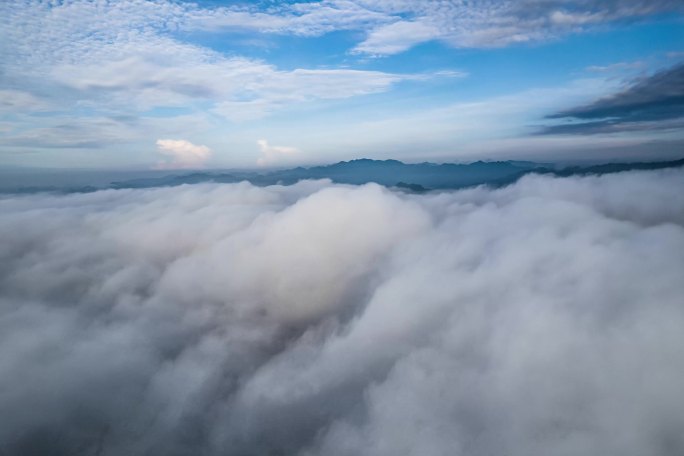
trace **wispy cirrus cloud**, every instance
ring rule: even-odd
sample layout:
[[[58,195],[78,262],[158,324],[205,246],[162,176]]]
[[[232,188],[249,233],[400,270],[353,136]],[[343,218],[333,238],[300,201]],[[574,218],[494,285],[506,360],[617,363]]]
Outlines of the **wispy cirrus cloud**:
[[[605,65],[593,65],[586,68],[585,70],[589,72],[598,73],[612,73],[617,72],[630,71],[641,70],[647,67],[647,63],[644,61],[635,61],[631,62],[619,62],[611,64]]]
[[[611,0],[607,1],[587,0],[563,0],[551,2],[531,0],[513,1],[504,0],[496,2],[484,1],[439,0],[430,2],[364,0],[366,6],[383,9],[389,13],[408,15],[408,20],[402,19],[402,33],[391,33],[392,26],[381,26],[370,31],[367,39],[354,49],[358,52],[381,54],[392,54],[406,50],[406,43],[415,44],[436,39],[454,47],[479,48],[500,47],[514,44],[554,39],[566,34],[584,32],[595,25],[640,19],[653,14],[684,9],[681,2],[669,0]]]
[[[389,90],[395,84],[402,81],[423,79],[424,75],[406,75],[387,73],[379,71],[364,71],[348,69],[297,69],[290,71],[280,71],[268,66],[264,69],[265,77],[254,75],[254,79],[246,84],[247,90],[240,96],[229,96],[216,103],[212,111],[234,121],[250,120],[262,117],[289,105],[319,100],[335,100],[383,92]],[[444,76],[437,74],[433,77],[451,77],[451,75]]]
[[[175,32],[188,29],[204,13],[223,14],[221,9],[206,9],[184,3],[122,1],[114,3],[95,3],[79,0],[70,0],[54,5],[28,0],[0,4],[4,40],[0,40],[0,56],[4,63],[0,81],[4,85],[3,109],[12,114],[3,143],[9,147],[94,148],[135,141],[144,142],[174,134],[171,118],[149,118],[146,113],[159,108],[183,109],[176,116],[195,116],[185,128],[208,123],[242,122],[257,120],[297,105],[320,101],[339,100],[390,91],[401,81],[427,81],[433,78],[462,77],[465,73],[455,71],[415,74],[403,74],[374,70],[346,68],[299,68],[283,69],[259,59],[224,53],[179,39]],[[293,5],[299,15],[334,15],[331,6],[312,4],[308,7]],[[48,107],[53,111],[49,117],[26,117],[31,113]],[[341,17],[358,24],[361,19],[345,10]],[[137,119],[129,122],[120,122],[121,117]],[[355,6],[357,12],[364,8]]]
[[[176,32],[188,29],[197,17],[217,11],[190,4],[164,1],[128,1],[96,3],[80,0],[70,0],[54,4],[31,0],[0,3],[0,18],[3,38],[0,42],[0,57],[4,65],[0,78],[4,95],[0,110],[11,113],[9,132],[2,143],[16,147],[94,147],[108,143],[134,140],[143,135],[143,131],[111,119],[122,116],[139,117],[158,108],[182,108],[184,112],[225,122],[259,119],[296,104],[349,98],[391,90],[399,81],[422,80],[425,76],[343,68],[299,68],[283,69],[259,59],[228,54],[180,39]],[[24,116],[48,107],[53,111],[48,119]],[[92,138],[103,125],[106,131],[116,131],[116,135]],[[161,136],[166,120],[161,119],[153,134]],[[355,18],[344,13],[344,17],[356,24]],[[103,119],[91,129],[94,119]],[[81,125],[72,125],[80,117]],[[315,14],[332,14],[322,10]]]
[[[362,2],[351,0],[325,0],[305,2],[280,2],[264,7],[243,5],[213,8],[188,8],[186,18],[178,27],[187,30],[219,31],[228,29],[256,31],[262,33],[305,36],[320,36],[330,32],[342,30],[359,30],[368,29],[396,21],[396,17],[391,14],[381,5],[366,5]]]
[[[256,120],[290,111],[305,116],[336,99],[335,106],[342,105],[341,100],[404,89],[403,82],[424,83],[421,95],[432,111],[437,99],[427,86],[432,79],[465,75],[453,66],[420,70],[420,66],[384,64],[366,57],[399,54],[422,42],[438,41],[452,47],[487,48],[557,39],[567,34],[591,30],[594,26],[631,21],[682,8],[681,2],[661,0],[590,1],[483,1],[333,0],[298,2],[255,2],[223,6],[161,0],[122,0],[117,2],[10,0],[0,3],[0,52],[3,99],[3,145],[25,149],[33,147],[89,148],[138,141],[153,164],[154,150],[142,145],[177,133],[167,126],[180,116],[194,117],[193,125],[203,124],[203,130],[187,131],[188,135],[210,143],[201,134],[227,137],[230,129],[242,129],[230,138],[236,138],[248,130],[234,123],[256,125]],[[337,31],[351,31],[333,39],[339,59],[313,64],[270,63],[267,53],[249,55],[244,46],[216,45],[216,37],[225,32],[226,44],[234,37],[249,34],[252,38],[277,41],[276,36],[289,35],[304,40]],[[262,136],[283,138],[277,133],[254,130],[230,146],[247,151]],[[372,132],[367,135],[370,144],[385,132]],[[138,119],[130,122],[119,122],[122,117]],[[430,126],[409,126],[412,131]],[[273,125],[287,116],[273,118]],[[301,143],[284,138],[285,143]],[[242,156],[252,161],[248,151]],[[414,68],[405,73],[400,68]]]
[[[0,11],[8,17],[6,40],[0,51],[6,63],[3,77],[5,85],[36,89],[61,86],[60,101],[85,106],[105,106],[115,109],[130,107],[143,110],[159,106],[197,106],[225,104],[218,113],[233,117],[224,107],[231,106],[238,112],[241,104],[252,105],[257,101],[272,107],[303,100],[349,97],[386,90],[407,76],[374,71],[326,69],[305,69],[283,70],[257,59],[224,55],[216,51],[175,39],[171,34],[190,14],[183,5],[162,3],[159,9],[151,8],[148,2],[122,2],[95,5],[77,0],[73,0],[57,6],[37,8],[30,2],[14,9],[7,5]]]
[[[354,48],[354,52],[359,53],[382,55],[386,55],[395,54],[406,50],[417,44],[442,37],[439,28],[433,24],[428,23],[421,21],[398,21],[393,23],[376,28],[372,30],[364,41]]]
[[[51,107],[47,101],[36,96],[28,92],[20,90],[0,90],[0,112],[5,112],[9,113],[14,112],[23,112],[44,111],[55,107]]]
[[[683,9],[681,3],[673,0],[563,0],[552,2],[532,0],[513,1],[505,0],[494,2],[483,0],[469,1],[453,0],[414,1],[404,0],[326,0],[318,2],[289,3],[264,9],[239,7],[194,10],[181,27],[208,30],[227,29],[256,31],[261,33],[318,36],[337,30],[362,30],[368,36],[354,48],[354,52],[376,55],[396,54],[422,42],[438,40],[455,47],[498,47],[519,43],[553,39],[566,34],[582,32],[601,24],[634,20],[655,14]]]

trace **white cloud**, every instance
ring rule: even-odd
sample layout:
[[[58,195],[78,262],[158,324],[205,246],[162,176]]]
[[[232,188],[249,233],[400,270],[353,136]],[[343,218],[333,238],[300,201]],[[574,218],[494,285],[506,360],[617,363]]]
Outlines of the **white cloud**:
[[[387,55],[401,52],[416,44],[436,39],[457,47],[498,47],[523,42],[551,39],[565,34],[580,32],[594,25],[683,9],[679,2],[663,0],[564,0],[552,2],[502,0],[494,2],[483,0],[465,2],[461,0],[439,0],[423,1],[401,0],[326,0],[319,2],[288,3],[263,10],[231,7],[194,11],[184,26],[208,30],[233,29],[247,29],[264,33],[289,34],[305,36],[318,36],[336,30],[362,30],[368,32],[368,38],[355,47],[356,52],[378,55]]]
[[[47,101],[27,92],[19,90],[0,90],[0,112],[9,112],[13,113],[20,112],[45,111],[50,109],[50,105]]]
[[[606,1],[586,0],[564,0],[552,2],[542,2],[534,0],[513,1],[505,0],[495,2],[487,1],[436,0],[428,2],[363,0],[363,4],[370,8],[377,8],[391,14],[408,15],[415,28],[405,27],[406,32],[401,42],[408,45],[436,39],[455,47],[466,47],[483,48],[504,46],[519,43],[553,39],[566,34],[581,32],[597,24],[636,18],[669,11],[682,10],[682,5],[672,1],[652,0],[610,0]],[[391,54],[403,51],[405,46],[392,46],[392,35],[383,40],[380,26],[371,30],[366,41],[359,44],[356,49],[361,51],[379,54]]]
[[[286,454],[339,456],[452,455],[680,455],[684,450],[683,342],[684,173],[682,169],[566,179],[530,175],[512,186],[495,190],[484,188],[420,195],[395,194],[374,184],[357,187],[309,181],[292,186],[203,185],[141,190],[110,190],[84,194],[3,196],[0,202],[0,412],[13,418],[0,426],[0,440],[8,456],[27,454]]]
[[[399,53],[408,49],[414,45],[440,37],[440,32],[435,26],[419,22],[400,21],[377,28],[371,31],[366,40],[357,46],[353,51],[362,53],[386,55]]]
[[[158,164],[158,168],[163,169],[177,169],[200,168],[204,166],[206,162],[211,156],[211,151],[207,146],[201,145],[196,145],[186,140],[158,139],[156,143],[159,153],[171,157],[171,161],[162,162]]]
[[[133,150],[139,150],[153,138],[168,137],[179,132],[170,125],[182,125],[184,135],[203,135],[220,125],[222,133],[232,127],[225,122],[245,122],[263,118],[294,105],[342,99],[389,91],[401,80],[423,80],[426,75],[406,75],[343,68],[312,69],[300,68],[284,70],[260,60],[224,54],[179,40],[175,32],[199,13],[211,11],[187,4],[162,1],[129,1],[96,3],[77,0],[69,0],[57,4],[29,1],[0,2],[3,38],[0,42],[0,58],[4,64],[0,82],[17,89],[4,90],[0,109],[13,113],[5,128],[9,132],[2,140],[2,147],[26,150],[33,148],[49,149],[68,149],[72,162],[100,166],[94,156],[80,155],[77,149],[96,148],[103,150],[117,144],[138,144],[125,153],[98,154],[102,164],[149,164],[154,160],[150,153],[134,156]],[[30,116],[30,112],[51,109],[50,116]],[[345,10],[343,16],[350,20],[356,17]],[[153,111],[158,108],[165,109],[160,117]],[[245,143],[230,146],[245,148]]]
[[[341,30],[357,30],[395,21],[396,19],[379,8],[369,8],[355,1],[345,0],[326,0],[317,2],[284,3],[272,6],[261,12],[257,7],[248,8],[236,6],[211,9],[191,9],[180,27],[190,30],[200,29],[217,31],[231,29],[256,31],[261,33],[290,34],[302,36],[319,36],[329,32]]]
[[[273,146],[269,145],[267,140],[261,139],[256,142],[262,155],[257,160],[257,166],[267,166],[285,164],[291,161],[299,152],[298,148],[283,146]]]
[[[2,3],[0,10],[6,21],[0,55],[4,60],[5,77],[25,81],[31,87],[60,83],[78,89],[71,102],[121,106],[132,103],[142,109],[168,105],[214,103],[219,106],[216,112],[231,118],[240,118],[240,106],[251,112],[255,105],[267,105],[273,108],[302,100],[330,99],[330,90],[321,96],[308,90],[312,78],[318,85],[342,85],[335,97],[343,98],[386,90],[407,76],[367,71],[309,70],[282,71],[259,61],[225,56],[210,49],[178,41],[173,33],[180,29],[204,28],[208,30],[243,28],[265,33],[285,33],[314,36],[341,29],[364,30],[368,37],[353,49],[358,52],[382,55],[401,52],[418,43],[435,39],[460,47],[497,46],[547,37],[575,30],[579,25],[567,18],[586,15],[606,21],[658,12],[677,7],[671,3],[641,1],[593,3],[585,0],[569,9],[569,3],[561,2],[555,7],[540,2],[473,2],[466,5],[459,1],[410,2],[369,0],[354,2],[346,0],[299,3],[275,6],[266,9],[229,7],[205,8],[196,5],[163,1],[124,1],[113,3],[96,3],[74,0],[53,5],[27,0]],[[374,90],[347,90],[358,85]],[[287,90],[294,94],[289,98],[283,95]]]
[[[437,39],[457,47],[491,47],[552,38],[569,33],[578,32],[591,25],[681,9],[675,1],[639,0],[597,2],[592,0],[549,2],[503,0],[498,2],[478,1],[465,3],[459,0],[438,0],[427,2],[406,1],[364,0],[356,2],[331,0],[327,1],[289,4],[260,12],[256,10],[237,10],[233,8],[220,8],[213,10],[204,17],[196,14],[190,22],[200,28],[246,28],[264,33],[294,34],[308,36],[317,36],[335,30],[365,30],[368,34],[367,38],[354,49],[358,52],[385,55],[401,52],[418,43]]]
[[[5,92],[4,102],[16,115],[46,108],[40,94],[48,93],[54,111],[49,118],[23,119],[22,132],[9,142],[26,147],[42,145],[42,132],[55,129],[51,124],[68,124],[85,110],[91,117],[138,116],[156,108],[180,108],[193,113],[204,113],[218,122],[221,118],[236,121],[257,119],[292,105],[320,100],[342,99],[390,90],[397,83],[413,76],[349,69],[300,69],[283,70],[260,60],[225,54],[180,40],[175,32],[192,21],[194,16],[215,11],[188,4],[163,1],[92,2],[73,0],[52,4],[28,0],[0,3],[3,37],[0,43],[0,58],[3,62],[2,82],[18,88]],[[77,137],[77,131],[70,131],[65,142],[79,147],[91,143],[92,132],[79,128],[83,136]],[[116,142],[137,140],[141,131],[116,136]],[[39,142],[30,144],[32,136]],[[156,118],[158,124],[166,121]]]
[[[642,70],[647,67],[647,63],[643,61],[633,61],[631,62],[621,62],[605,65],[595,65],[587,67],[585,70],[590,72],[605,73],[621,73],[625,72],[630,71]]]
[[[407,75],[393,74],[376,71],[365,71],[342,69],[319,70],[297,69],[290,71],[279,71],[269,66],[264,66],[244,88],[247,96],[239,97],[239,92],[222,97],[224,101],[217,102],[213,112],[237,122],[261,118],[288,105],[319,100],[333,100],[365,95],[387,91],[396,83],[405,80],[416,80],[424,77],[420,75]],[[242,81],[248,71],[246,69],[232,77]]]

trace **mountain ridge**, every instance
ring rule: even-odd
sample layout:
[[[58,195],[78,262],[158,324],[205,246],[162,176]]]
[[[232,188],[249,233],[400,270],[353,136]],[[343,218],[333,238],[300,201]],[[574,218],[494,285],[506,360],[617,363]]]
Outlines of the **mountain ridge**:
[[[377,160],[363,158],[347,161],[342,161],[328,165],[321,165],[263,172],[252,172],[246,171],[227,173],[195,172],[185,175],[132,180],[112,183],[111,188],[140,188],[177,185],[204,182],[231,183],[247,180],[255,185],[291,185],[301,180],[312,179],[329,179],[336,183],[358,185],[372,182],[391,187],[399,187],[405,190],[416,189],[421,192],[432,190],[457,189],[481,185],[488,185],[496,187],[513,183],[521,177],[531,173],[556,175],[560,177],[589,174],[604,174],[632,170],[658,169],[684,166],[684,159],[654,162],[613,163],[585,166],[571,166],[557,169],[548,164],[523,161],[478,161],[466,164],[452,163],[426,163],[408,164],[395,159]]]
[[[234,183],[246,181],[258,186],[277,185],[291,185],[302,180],[317,179],[329,179],[335,183],[359,185],[372,182],[403,191],[421,193],[433,190],[451,190],[483,185],[498,187],[513,183],[523,176],[531,173],[552,175],[563,177],[575,175],[604,174],[632,170],[662,169],[684,166],[684,158],[671,161],[611,163],[583,166],[568,166],[559,168],[551,164],[512,160],[506,161],[478,161],[470,163],[405,163],[395,159],[377,160],[363,158],[323,165],[264,171],[189,171],[185,173],[173,173],[159,177],[149,177],[112,181],[99,187],[90,185],[70,186],[29,186],[0,190],[3,193],[27,193],[44,192],[83,193],[106,189],[123,189],[163,187],[211,182],[218,183]]]

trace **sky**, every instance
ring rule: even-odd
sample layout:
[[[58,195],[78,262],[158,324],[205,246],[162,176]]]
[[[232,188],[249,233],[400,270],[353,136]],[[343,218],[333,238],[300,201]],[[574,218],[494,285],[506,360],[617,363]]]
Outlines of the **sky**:
[[[139,169],[263,168],[326,163],[358,158],[397,159],[409,162],[520,159],[554,162],[670,159],[684,156],[684,4],[676,0],[471,0],[428,0],[218,1],[190,2],[159,0],[83,1],[6,0],[0,3],[0,167]]]

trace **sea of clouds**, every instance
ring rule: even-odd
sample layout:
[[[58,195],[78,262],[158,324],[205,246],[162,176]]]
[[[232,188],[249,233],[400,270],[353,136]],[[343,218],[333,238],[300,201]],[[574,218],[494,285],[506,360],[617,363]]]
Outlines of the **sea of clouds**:
[[[684,169],[585,177],[527,176],[512,186],[417,195],[394,192],[377,185],[346,186],[311,180],[291,186],[199,185],[139,190],[106,190],[87,194],[2,196],[0,200],[0,455],[276,455],[377,456],[682,455],[684,446]]]

